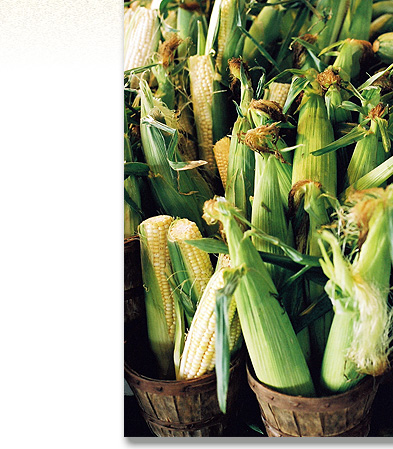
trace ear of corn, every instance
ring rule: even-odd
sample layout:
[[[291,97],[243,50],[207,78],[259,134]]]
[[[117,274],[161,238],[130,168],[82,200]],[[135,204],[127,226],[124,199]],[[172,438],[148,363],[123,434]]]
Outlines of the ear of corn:
[[[363,40],[367,40],[369,36],[369,32],[372,19],[372,12],[373,0],[350,0],[349,7],[339,36],[337,40],[341,40],[349,38]]]
[[[173,273],[177,281],[176,288],[182,296],[185,295],[185,300],[190,307],[185,307],[188,320],[188,324],[190,324],[200,298],[209,280],[213,273],[213,268],[208,253],[197,248],[184,241],[189,240],[201,239],[202,236],[196,224],[188,219],[176,219],[171,224],[168,233],[168,244]]]
[[[157,50],[160,37],[160,27],[158,15],[158,10],[140,6],[132,13],[132,17],[128,26],[125,30],[124,39],[124,71],[131,70],[148,64],[150,59],[155,51]],[[130,87],[135,89],[138,88],[139,80],[135,74],[130,81]]]
[[[174,120],[173,113],[166,108],[164,104],[157,99],[154,99],[146,82],[141,80],[141,137],[144,156],[151,172],[149,179],[153,193],[161,209],[167,214],[189,219],[195,222],[200,230],[207,234],[214,232],[215,230],[206,226],[201,217],[201,211],[205,200],[213,196],[210,187],[195,168],[175,170],[171,162],[181,162],[181,157],[177,150],[176,142],[177,130],[169,127],[165,124],[165,120]],[[168,132],[164,134],[161,130],[162,128]]]
[[[217,291],[225,286],[223,272],[225,265],[219,265],[209,281],[206,287],[199,303],[186,338],[185,344],[180,366],[179,375],[179,379],[188,379],[198,377],[213,370],[215,365],[215,347],[216,341],[215,337],[216,323],[216,315],[215,311]],[[232,341],[235,341],[239,331],[236,321],[236,305],[235,300],[231,300],[228,313],[229,324],[234,321]]]
[[[156,359],[160,378],[173,378],[174,374],[173,354],[175,329],[175,312],[173,294],[168,280],[170,261],[167,243],[167,235],[169,227],[173,220],[171,216],[161,215],[146,219],[139,225],[139,232],[141,244],[141,256],[142,276],[145,289],[145,299],[147,323],[149,342]]]
[[[333,0],[319,0],[316,5],[316,10],[321,14],[317,15],[315,13],[312,17],[313,26],[311,31],[317,35],[317,43],[320,50],[332,44],[337,41],[349,6],[350,0],[343,0],[339,1]],[[322,18],[326,16],[326,23]]]
[[[330,246],[333,256],[332,261],[321,242],[322,257],[321,266],[329,279],[325,288],[332,302],[335,313],[321,368],[321,382],[323,387],[330,392],[343,392],[355,385],[366,374],[378,376],[384,373],[389,366],[388,357],[390,349],[392,322],[392,313],[387,303],[391,270],[390,239],[390,223],[392,223],[392,190],[390,185],[387,189],[375,189],[363,192],[356,192],[349,199],[349,208],[342,213],[342,232],[337,237],[327,230],[322,232],[321,236]],[[352,253],[343,254],[348,244]]]
[[[227,173],[229,160],[229,152],[231,140],[228,136],[224,136],[223,138],[217,141],[213,148],[213,150],[219,173],[223,187],[226,188],[227,177]]]
[[[200,158],[208,162],[209,169],[214,172],[216,168],[216,165],[213,150],[213,122],[212,113],[213,91],[213,84],[214,72],[212,60],[210,55],[195,55],[190,57],[188,61],[190,80],[190,85],[193,109],[197,133]]]
[[[304,181],[294,185],[290,195],[290,203],[291,215],[299,217],[293,219],[297,250],[304,254],[312,256],[321,256],[319,244],[319,230],[324,226],[330,224],[330,219],[326,209],[326,204],[320,184],[310,181]],[[332,312],[328,312],[309,325],[310,340],[312,355],[312,364],[315,369],[320,366],[328,335],[332,320]],[[306,308],[314,303],[318,302],[323,295],[324,290],[323,286],[310,280],[304,279],[304,286],[305,290],[304,301]]]
[[[248,236],[244,236],[232,212],[233,208],[224,198],[217,198],[206,203],[204,208],[206,220],[220,220],[224,228],[228,243],[230,258],[234,268],[239,267],[244,267],[244,273],[235,292],[235,298],[243,335],[256,376],[262,382],[277,390],[293,395],[313,396],[315,392],[313,384],[306,362],[287,314],[278,301],[276,288],[258,252]]]
[[[393,40],[393,32],[389,32],[381,35],[374,41],[373,46],[373,50],[377,57],[383,62],[389,64],[393,63],[393,52],[392,48]]]
[[[357,79],[363,67],[369,65],[374,56],[372,46],[369,41],[349,38],[346,38],[339,48],[339,53],[333,63],[333,67],[341,69],[340,76],[346,81],[353,81]]]
[[[238,21],[240,17],[241,23],[245,23],[245,4],[244,0],[217,0],[214,3],[208,30],[205,53],[207,54],[215,50],[215,62],[217,70],[225,84],[228,84],[228,61],[233,57],[238,57],[236,50],[239,40],[243,37],[238,26]]]
[[[268,0],[252,23],[249,31],[250,35],[262,46],[267,49],[280,37],[280,28],[278,24],[283,16],[284,10],[280,5],[276,5],[277,0]],[[243,50],[243,57],[245,62],[251,66],[255,65],[256,58],[260,63],[260,55],[258,49],[250,38],[246,37]]]
[[[389,32],[393,32],[393,13],[389,14],[383,14],[377,18],[371,23],[370,28],[369,36],[368,41],[373,42],[381,35]]]
[[[240,209],[248,219],[251,215],[251,207],[250,198],[253,194],[254,184],[255,156],[248,146],[244,143],[242,138],[252,126],[247,115],[247,111],[252,98],[253,91],[250,77],[246,71],[243,62],[239,59],[233,58],[230,62],[230,68],[233,78],[241,81],[241,100],[237,118],[233,126],[229,151],[229,155],[225,196],[228,201]]]
[[[268,89],[265,90],[264,99],[265,100],[275,101],[282,109],[284,105],[287,98],[290,86],[290,83],[285,83],[273,82],[269,85]]]
[[[335,197],[337,193],[337,170],[336,153],[331,153],[316,157],[310,153],[334,141],[334,134],[332,125],[328,118],[325,104],[321,92],[315,91],[311,88],[305,90],[300,109],[298,121],[296,142],[299,147],[294,150],[292,173],[292,183],[293,185],[300,181],[309,180],[321,183],[324,190]]]

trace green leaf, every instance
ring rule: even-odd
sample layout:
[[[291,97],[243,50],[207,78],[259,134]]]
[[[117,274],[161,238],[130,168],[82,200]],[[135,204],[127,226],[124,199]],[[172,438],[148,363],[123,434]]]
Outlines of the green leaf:
[[[382,71],[376,73],[372,76],[367,79],[362,85],[358,87],[358,90],[361,91],[369,87],[370,86],[377,80],[382,76],[386,74],[392,70],[393,68],[393,64],[392,64],[384,70],[380,70]]]
[[[325,292],[324,294],[305,309],[302,313],[295,317],[292,317],[291,321],[295,331],[295,333],[299,333],[303,329],[307,327],[316,320],[327,313],[328,311],[332,310],[332,304],[329,298]]]
[[[367,109],[356,104],[350,101],[343,101],[339,107],[340,107],[346,110],[353,111],[357,112],[363,115],[367,115]]]
[[[345,191],[341,193],[339,197],[341,202],[345,200],[345,199],[352,190],[362,190],[381,186],[385,181],[393,175],[393,155],[385,161],[365,175],[360,178],[353,184],[348,187]]]
[[[201,238],[203,239],[191,240],[185,240],[186,243],[191,245],[204,251],[211,254],[229,254],[228,247],[223,241],[213,238]]]
[[[150,171],[149,167],[146,163],[138,162],[127,162],[125,163],[124,164],[124,175],[127,176],[133,175],[138,176],[148,176]]]
[[[281,69],[271,55],[267,52],[265,48],[258,43],[255,39],[242,25],[238,25],[238,27],[242,33],[252,41],[259,51],[274,67],[278,72],[281,72]]]
[[[375,117],[375,121],[377,122],[378,126],[380,132],[383,145],[384,148],[386,152],[389,152],[391,148],[391,141],[388,132],[388,124],[387,120],[380,117]]]
[[[344,147],[348,146],[362,139],[368,132],[367,130],[360,125],[354,128],[349,132],[347,134],[328,145],[312,152],[311,152],[314,156],[318,156],[332,152]]]
[[[223,270],[224,286],[216,291],[215,315],[216,313],[216,326],[215,330],[216,334],[215,351],[216,354],[215,367],[217,382],[217,395],[220,409],[224,414],[226,413],[227,397],[229,381],[230,361],[231,356],[230,351],[230,326],[228,314],[229,307],[234,293],[239,283],[241,278],[245,272],[244,268],[235,269],[227,268]]]
[[[137,213],[142,217],[144,216],[143,212],[138,206],[132,199],[126,189],[124,189],[124,201],[130,206],[132,210]]]
[[[283,113],[285,114],[289,109],[291,105],[296,98],[305,88],[309,83],[309,82],[310,81],[305,78],[297,76],[293,78],[288,94],[287,98],[283,107]]]

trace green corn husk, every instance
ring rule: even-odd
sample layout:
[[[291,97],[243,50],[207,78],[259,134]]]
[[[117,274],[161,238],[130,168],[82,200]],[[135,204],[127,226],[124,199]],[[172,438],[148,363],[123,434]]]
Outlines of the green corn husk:
[[[129,196],[124,198],[124,238],[132,237],[137,234],[137,229],[142,219],[140,187],[138,179],[134,175],[130,175],[125,178],[124,183],[125,195]],[[129,134],[126,110],[124,107],[124,163],[133,162],[134,160]]]
[[[377,123],[375,121],[371,121],[368,134],[362,139],[356,143],[355,148],[349,163],[347,170],[345,187],[354,184],[362,177],[378,166],[386,160],[386,154],[382,146],[378,141],[379,132]]]
[[[335,0],[318,0],[315,9],[322,15],[320,16],[314,14],[312,20],[313,25],[311,31],[317,35],[317,44],[320,50],[332,44],[337,41],[349,6],[350,0],[339,1]],[[326,22],[322,19],[326,17]]]
[[[370,27],[372,19],[372,14],[373,0],[350,0],[349,7],[340,33],[337,40],[343,40],[349,38],[363,40],[368,40]]]
[[[393,13],[388,14],[384,14],[375,19],[370,26],[369,38],[367,39],[372,42],[381,35],[389,32],[393,32]]]
[[[393,63],[393,32],[388,32],[390,33],[385,33],[379,36],[373,43],[373,50],[376,56],[383,62],[387,64]]]
[[[292,175],[292,186],[300,181],[309,180],[320,183],[325,191],[329,194],[335,197],[337,193],[337,165],[335,152],[316,157],[310,153],[334,141],[334,134],[331,122],[328,118],[325,104],[319,84],[314,88],[310,85],[306,87],[300,107],[297,130],[296,144],[301,146],[295,149],[293,160]]]
[[[232,129],[228,160],[227,181],[225,191],[225,196],[229,202],[239,208],[248,220],[251,216],[251,206],[250,197],[254,194],[255,161],[255,157],[253,153],[245,143],[241,139],[251,127],[251,123],[247,115],[247,109],[252,99],[253,91],[250,79],[248,73],[244,70],[244,66],[241,60],[233,58],[230,62],[230,69],[233,77],[241,81],[241,100],[237,118]]]
[[[350,81],[352,82],[358,78],[361,73],[363,67],[370,65],[374,57],[374,53],[371,45],[369,41],[346,38],[340,45],[338,51],[338,55],[332,64],[334,68],[341,69],[340,74],[341,78],[345,81]]]
[[[256,375],[259,380],[272,388],[290,395],[315,396],[315,390],[308,367],[292,326],[287,314],[278,301],[276,288],[258,252],[252,243],[249,235],[244,235],[235,217],[233,207],[224,198],[220,197],[205,203],[204,218],[210,221],[218,220],[222,223],[228,244],[232,268],[242,268],[244,273],[235,292],[235,298],[245,343]]]
[[[280,0],[268,0],[265,5],[261,10],[259,14],[255,17],[249,30],[250,35],[264,48],[268,51],[271,47],[280,37],[280,27],[277,25],[283,17],[285,11],[281,5],[276,5]],[[258,49],[250,38],[246,36],[244,43],[243,52],[242,56],[245,62],[251,67],[255,65],[255,59],[260,63],[264,62]]]
[[[242,38],[242,34],[238,25],[240,19],[240,24],[244,27],[245,19],[245,0],[216,0],[214,3],[206,39],[206,46],[205,53],[207,54],[215,50],[215,58],[216,68],[221,76],[224,84],[228,84],[229,79],[228,66],[228,61],[234,57],[239,57],[238,50],[239,42]]]
[[[257,132],[250,130],[248,136],[246,135],[245,140],[250,147],[257,153],[263,151],[263,147],[267,142],[265,137],[271,133],[271,137],[275,136],[275,143],[267,150],[276,154],[281,162],[276,164],[278,181],[284,210],[286,211],[288,207],[288,195],[291,189],[292,169],[292,153],[281,151],[287,148],[285,141],[279,136],[276,125],[280,122],[285,123],[286,119],[282,112],[282,109],[276,102],[267,100],[254,100],[250,103],[249,112],[249,116],[253,125]],[[259,163],[263,165],[263,160],[259,159],[257,154],[255,156]],[[266,135],[267,128],[263,127],[271,127]],[[256,167],[256,171],[262,171]]]
[[[326,209],[326,204],[320,184],[310,181],[305,181],[295,184],[290,194],[290,214],[293,218],[292,220],[296,242],[296,249],[302,253],[311,256],[321,256],[319,244],[319,229],[330,222],[329,216]],[[310,363],[314,371],[318,370],[321,362],[333,316],[332,312],[328,312],[309,325],[310,342],[312,355]],[[304,301],[305,307],[318,302],[324,293],[324,286],[313,281],[304,279]]]
[[[389,367],[389,354],[391,350],[392,311],[388,304],[388,296],[390,288],[391,260],[391,226],[393,218],[393,193],[391,185],[384,189],[377,189],[355,192],[349,199],[349,205],[339,214],[340,222],[338,237],[328,230],[322,231],[321,238],[330,245],[333,256],[332,261],[321,241],[322,256],[321,263],[322,269],[329,279],[325,288],[332,302],[335,313],[321,368],[321,385],[327,391],[333,393],[343,392],[353,387],[366,375],[381,376]]]
[[[272,154],[265,156],[261,154],[256,154],[256,169],[255,180],[256,178],[252,207],[251,222],[253,226],[264,231],[268,234],[276,237],[290,246],[294,246],[293,235],[289,227],[288,221],[285,214],[285,210],[281,200],[281,193],[277,175],[278,165],[282,163]],[[290,272],[276,265],[271,264],[267,264],[267,268],[278,290],[289,276]],[[253,243],[257,250],[275,254],[283,255],[283,251],[278,247],[268,242],[263,241],[257,238],[253,238]]]
[[[386,0],[382,0],[384,1],[379,1],[374,3],[372,6],[372,20],[374,20],[384,14],[393,14],[393,5],[392,1]]]
[[[211,189],[207,183],[195,168],[187,169],[191,164],[181,162],[181,157],[177,150],[176,140],[177,130],[165,124],[166,119],[170,125],[176,126],[172,114],[159,99],[154,98],[146,82],[141,79],[141,127],[140,125],[143,152],[151,173],[148,178],[157,203],[162,210],[169,215],[189,219],[195,222],[201,231],[206,234],[214,233],[214,229],[208,227],[201,218],[203,202],[213,196]],[[170,134],[167,138],[161,130],[162,129]]]
[[[305,46],[305,45],[314,46],[316,51],[318,50],[314,45],[317,39],[317,35],[313,34],[306,34],[300,37],[302,38],[297,40],[293,43],[293,67],[297,69],[307,70],[311,68],[318,69],[315,57],[312,56]]]

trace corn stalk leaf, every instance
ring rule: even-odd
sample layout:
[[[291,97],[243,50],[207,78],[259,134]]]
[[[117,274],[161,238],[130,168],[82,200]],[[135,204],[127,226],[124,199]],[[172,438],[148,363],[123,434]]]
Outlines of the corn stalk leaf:
[[[259,51],[267,61],[271,63],[278,72],[281,72],[281,68],[279,66],[273,58],[267,51],[264,47],[259,44],[249,32],[245,29],[241,23],[238,23],[238,27],[243,34],[250,39]]]
[[[296,333],[307,327],[312,323],[332,309],[332,303],[325,292],[323,295],[311,304],[303,311],[298,315],[296,317],[292,317],[291,320],[293,326]]]
[[[314,156],[318,156],[332,152],[344,147],[348,146],[360,140],[365,137],[368,132],[362,125],[358,125],[345,135],[328,145],[324,147],[317,150],[311,152]]]
[[[383,146],[386,152],[389,152],[391,147],[391,141],[388,132],[388,124],[387,120],[380,117],[375,117],[376,123],[377,121],[378,126],[381,136]]]
[[[149,167],[146,163],[138,162],[126,162],[124,165],[124,175],[127,176],[133,175],[138,176],[148,176],[150,171]]]
[[[135,202],[135,200],[134,202],[125,188],[124,191],[124,200],[130,207],[133,211],[137,213],[142,217],[144,216],[144,214],[143,212]]]
[[[234,293],[244,272],[243,268],[235,269],[228,268],[223,270],[224,282],[224,286],[216,291],[215,315],[216,313],[216,326],[215,330],[216,334],[215,350],[216,356],[215,367],[217,382],[217,395],[220,408],[223,413],[226,414],[227,397],[229,381],[230,361],[230,326],[228,314],[229,306]]]
[[[362,190],[381,186],[385,181],[393,175],[393,155],[385,161],[365,175],[360,178],[353,184],[348,187],[345,191],[341,193],[339,197],[341,202],[345,200],[345,199],[352,190]]]
[[[289,109],[291,105],[296,98],[304,89],[309,83],[308,79],[295,76],[292,80],[290,88],[288,94],[287,98],[283,107],[283,113],[285,114]]]

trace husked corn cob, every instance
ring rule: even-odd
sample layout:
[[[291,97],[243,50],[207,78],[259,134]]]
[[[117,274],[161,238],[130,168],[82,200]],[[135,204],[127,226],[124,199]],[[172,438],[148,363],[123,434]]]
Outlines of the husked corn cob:
[[[202,376],[204,374],[212,371],[215,365],[215,338],[216,316],[215,312],[216,292],[225,285],[223,273],[225,267],[221,266],[212,276],[203,294],[195,314],[189,331],[187,335],[181,362],[179,375],[181,379],[189,379]],[[234,299],[231,300],[228,316],[230,323],[234,322],[234,326],[231,325],[230,349],[231,351],[239,336],[239,327],[238,318],[236,318],[236,304]]]
[[[125,71],[146,65],[153,54],[157,49],[160,36],[160,28],[158,14],[157,10],[142,7],[138,7],[136,11],[131,14],[133,14],[129,24],[125,31],[124,44],[124,69]],[[138,77],[134,75],[131,79],[131,88],[138,88]]]
[[[164,215],[158,215],[147,219],[142,222],[139,227],[139,233],[141,241],[141,255],[143,283],[146,291],[145,296],[148,335],[153,352],[156,356],[162,377],[167,377],[173,374],[173,343],[175,332],[175,311],[173,294],[168,279],[169,275],[168,271],[170,264],[169,251],[167,243],[167,236],[169,227],[173,220],[172,216]]]
[[[208,162],[208,167],[214,171],[216,165],[213,150],[213,122],[211,109],[213,100],[213,83],[214,71],[210,55],[194,55],[189,58],[190,87],[193,107],[196,126],[200,156],[201,159]]]
[[[195,222],[193,222],[187,219],[176,219],[170,226],[168,234],[168,240],[171,244],[176,242],[182,256],[184,263],[187,268],[187,273],[185,273],[195,291],[196,297],[199,300],[207,284],[213,273],[213,267],[208,253],[185,242],[185,240],[192,240],[201,239],[202,237],[201,233]]]
[[[283,108],[284,105],[287,98],[290,87],[290,83],[284,83],[274,82],[269,85],[269,89],[265,92],[265,98],[263,99],[273,101],[277,103]]]
[[[216,161],[217,166],[219,173],[224,189],[226,188],[228,166],[229,152],[231,140],[228,136],[225,136],[221,139],[214,145],[213,150]]]

